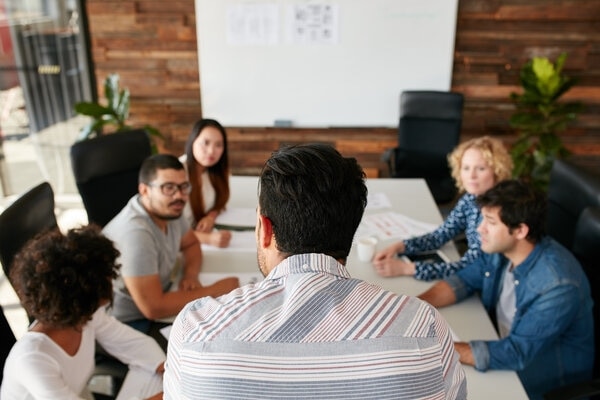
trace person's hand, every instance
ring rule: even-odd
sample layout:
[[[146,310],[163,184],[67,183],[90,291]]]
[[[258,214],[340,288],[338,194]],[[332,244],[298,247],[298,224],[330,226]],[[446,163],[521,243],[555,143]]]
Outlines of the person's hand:
[[[385,277],[390,277],[404,275],[411,275],[411,276],[415,274],[415,264],[400,258],[391,258],[383,258],[379,260],[374,260],[373,265],[376,271],[380,276]]]
[[[463,342],[455,342],[454,345],[456,351],[459,355],[461,363],[468,365],[475,366],[475,361],[472,350],[469,343]]]
[[[214,227],[217,214],[215,213],[217,212],[211,212],[206,215],[199,221],[198,222],[195,228],[196,231],[203,232],[211,232]]]
[[[179,289],[182,290],[194,290],[202,287],[197,277],[189,277],[183,276],[179,283]]]
[[[209,244],[213,246],[223,248],[228,247],[232,236],[232,232],[225,230],[218,231],[214,231],[209,234]]]
[[[398,254],[404,252],[405,248],[405,244],[401,241],[391,245],[386,248],[375,254],[373,262],[381,262],[385,259],[392,259]]]
[[[163,362],[159,364],[155,371],[157,374],[161,374],[164,373],[165,369],[164,362]]]

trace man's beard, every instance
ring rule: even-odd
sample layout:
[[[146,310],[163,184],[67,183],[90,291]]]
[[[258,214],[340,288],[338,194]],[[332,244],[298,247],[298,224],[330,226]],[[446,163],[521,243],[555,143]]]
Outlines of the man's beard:
[[[165,214],[154,211],[153,210],[153,215],[157,218],[161,219],[162,220],[174,220],[180,218],[183,213],[183,211],[182,211],[177,214]],[[169,204],[169,206],[176,203],[183,204],[185,207],[185,202],[184,202],[180,200],[175,200]]]
[[[264,253],[264,252],[257,248],[257,263],[260,271],[263,275],[265,277],[268,275],[266,267],[266,259]]]

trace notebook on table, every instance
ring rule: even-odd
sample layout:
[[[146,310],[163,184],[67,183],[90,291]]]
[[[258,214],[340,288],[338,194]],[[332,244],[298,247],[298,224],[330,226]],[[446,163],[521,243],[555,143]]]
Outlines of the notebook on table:
[[[116,400],[144,399],[163,391],[163,378],[162,374],[152,373],[137,367],[130,367]]]

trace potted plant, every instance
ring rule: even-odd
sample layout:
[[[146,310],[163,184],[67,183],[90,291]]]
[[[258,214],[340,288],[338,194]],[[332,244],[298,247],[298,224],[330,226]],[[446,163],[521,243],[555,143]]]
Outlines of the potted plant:
[[[107,126],[113,126],[115,131],[124,131],[134,129],[126,123],[129,116],[130,98],[129,89],[120,87],[120,76],[114,73],[107,76],[104,82],[104,95],[107,101],[107,105],[102,105],[97,102],[80,102],[75,104],[74,109],[79,114],[91,117],[90,123],[81,128],[78,138],[78,140],[84,140],[104,134],[104,128]],[[153,152],[157,153],[157,147],[155,141],[156,138],[164,138],[157,128],[150,125],[146,125],[143,127],[150,136]]]
[[[511,93],[511,98],[516,106],[516,112],[510,117],[510,124],[520,132],[518,138],[511,148],[511,154],[514,164],[513,176],[530,181],[536,186],[545,190],[548,184],[550,173],[554,159],[566,157],[569,153],[556,133],[565,129],[568,123],[574,120],[582,108],[582,104],[578,102],[559,102],[560,97],[575,84],[575,80],[562,74],[562,69],[567,57],[566,53],[562,53],[554,64],[546,57],[535,57],[524,65],[520,72],[520,82],[523,88],[523,94]]]

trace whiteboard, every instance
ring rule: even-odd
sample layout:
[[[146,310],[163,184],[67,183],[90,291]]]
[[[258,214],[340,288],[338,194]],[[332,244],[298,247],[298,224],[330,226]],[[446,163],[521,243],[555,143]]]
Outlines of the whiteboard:
[[[404,90],[450,90],[458,0],[338,0],[334,1],[272,0],[196,0],[196,18],[202,112],[204,117],[217,119],[226,126],[266,127],[283,124],[298,127],[392,127],[398,124],[400,93]],[[313,37],[306,35],[312,21],[303,19],[299,11],[315,10],[316,14],[329,16],[315,22],[319,34]]]

